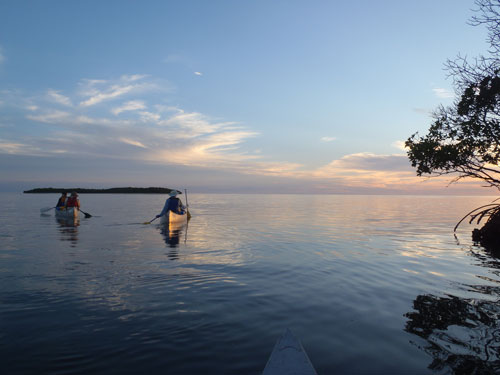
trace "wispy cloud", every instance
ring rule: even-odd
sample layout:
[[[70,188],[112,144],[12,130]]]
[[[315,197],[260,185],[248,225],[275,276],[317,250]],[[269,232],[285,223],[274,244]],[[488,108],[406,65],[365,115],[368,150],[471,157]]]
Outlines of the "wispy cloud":
[[[30,114],[26,116],[28,119],[40,122],[47,123],[58,123],[62,120],[66,120],[71,118],[71,114],[72,113],[58,110],[47,110],[42,113],[30,115]],[[40,107],[36,106],[32,106],[30,110],[35,111]]]
[[[454,93],[444,88],[432,88],[433,91],[437,97],[445,99],[453,98],[455,97]]]
[[[67,97],[54,90],[48,90],[48,92],[47,94],[50,100],[57,103],[62,105],[71,107],[73,105],[72,104],[71,100]]]
[[[325,170],[338,168],[344,170],[371,171],[406,171],[414,173],[406,156],[400,154],[384,155],[365,152],[363,153],[358,153],[346,155],[340,159],[333,161],[327,166]]]
[[[127,144],[142,148],[148,148],[144,144],[138,141],[130,139],[125,138],[121,137],[123,138],[119,138],[120,141]]]
[[[119,107],[114,108],[110,111],[115,115],[117,115],[123,112],[128,111],[134,111],[141,110],[146,108],[146,106],[144,102],[139,100],[135,100],[133,101],[129,101],[125,103]]]
[[[110,83],[109,81],[99,80],[86,80],[81,83],[80,95],[87,98],[79,103],[81,107],[89,107],[107,101],[119,98],[127,94],[137,94],[159,88],[154,82],[143,80],[148,76],[136,74],[137,75],[125,75],[115,82]]]
[[[144,78],[148,77],[148,75],[140,74],[133,74],[131,75],[123,75],[120,77],[121,81],[128,82],[133,82],[144,79]]]
[[[123,86],[115,85],[110,88],[104,92],[95,91],[91,94],[89,98],[81,102],[80,101],[80,105],[86,107],[95,105],[103,101],[116,98],[130,92],[134,89],[134,85],[127,85]]]
[[[26,154],[30,151],[30,147],[29,146],[25,144],[12,142],[8,141],[4,141],[0,140],[0,151],[1,153],[10,154]]]
[[[6,100],[12,93],[2,92],[3,105],[12,105],[24,112],[24,118],[33,121],[42,137],[25,137],[17,139],[4,136],[0,140],[0,153],[15,155],[47,155],[62,154],[74,157],[89,156],[163,165],[176,165],[233,172],[249,175],[286,178],[309,183],[315,182],[322,186],[337,185],[389,189],[396,187],[408,189],[423,179],[418,179],[405,154],[382,155],[371,153],[360,153],[345,155],[324,165],[305,165],[285,160],[275,160],[249,146],[249,140],[260,135],[239,122],[213,118],[205,114],[166,104],[164,98],[158,99],[157,95],[149,95],[152,89],[163,89],[153,78],[142,75],[127,75],[114,80],[85,80],[71,93],[64,95],[54,89],[45,91],[43,95],[18,103],[22,95],[17,93],[14,100]],[[403,151],[403,141],[396,141],[391,145]],[[126,94],[134,96],[128,100],[121,100],[118,105],[111,99],[123,99]],[[337,138],[325,135],[320,141],[331,142]],[[88,104],[70,105],[78,102]],[[62,111],[60,105],[66,106]]]
[[[139,112],[141,120],[144,122],[152,122],[156,123],[161,119],[161,115],[157,113],[145,111],[140,111],[142,112]]]
[[[196,137],[200,135],[213,133],[227,126],[234,125],[237,123],[233,122],[229,122],[219,123],[210,121],[207,117],[200,113],[194,112],[186,112],[181,109],[177,109],[176,113],[167,119],[159,122],[160,126],[175,127],[183,130],[182,133],[190,137]]]
[[[249,153],[241,150],[246,140],[258,134],[235,122],[229,121],[217,121],[202,113],[185,111],[181,108],[155,102],[156,97],[146,95],[153,89],[162,89],[157,82],[143,75],[127,75],[115,80],[83,80],[73,95],[65,96],[55,89],[47,90],[45,97],[31,98],[29,104],[23,106],[26,118],[41,125],[45,124],[45,138],[31,138],[22,144],[11,140],[4,140],[0,153],[28,153],[29,148],[36,149],[42,153],[51,154],[56,150],[66,150],[74,155],[84,155],[91,154],[96,156],[147,161],[162,164],[175,164],[214,168],[244,169],[242,165],[244,161],[258,158],[255,153]],[[137,97],[115,106],[105,101],[115,98],[120,98],[127,93]],[[79,105],[70,106],[82,96],[87,98]],[[57,105],[66,105],[62,111]]]
[[[203,74],[201,72],[195,71],[194,74],[198,76],[202,76]]]
[[[320,179],[341,180],[347,185],[370,188],[395,189],[412,189],[415,184],[423,181],[415,175],[415,171],[411,167],[406,155],[397,154],[393,155],[384,155],[369,153],[357,153],[343,156],[342,158],[333,161],[327,165],[312,172],[315,177]]]

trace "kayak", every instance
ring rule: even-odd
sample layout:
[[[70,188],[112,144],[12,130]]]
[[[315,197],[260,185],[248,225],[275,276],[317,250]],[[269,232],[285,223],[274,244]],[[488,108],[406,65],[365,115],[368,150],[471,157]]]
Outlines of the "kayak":
[[[76,207],[69,207],[67,208],[55,208],[55,214],[57,217],[66,218],[78,218],[80,210]]]
[[[299,340],[293,335],[291,331],[287,328],[283,334],[278,340],[263,371],[262,375],[317,375],[315,370]]]
[[[78,227],[80,223],[80,218],[78,217],[68,217],[57,215],[54,217],[61,228]]]
[[[188,219],[188,213],[186,212],[183,214],[177,214],[169,210],[168,215],[164,215],[161,217],[160,224],[182,224],[187,223]]]

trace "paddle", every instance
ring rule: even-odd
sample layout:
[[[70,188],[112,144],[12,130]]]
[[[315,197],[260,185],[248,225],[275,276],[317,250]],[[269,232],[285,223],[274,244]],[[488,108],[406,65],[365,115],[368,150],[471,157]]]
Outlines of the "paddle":
[[[187,217],[188,221],[189,219],[190,221],[191,215],[189,211],[188,197],[187,193],[187,189],[185,189],[186,203]]]
[[[145,225],[150,224],[159,217],[155,217],[155,218],[148,222],[144,222],[143,224]]]
[[[86,219],[87,218],[91,218],[92,216],[92,215],[88,213],[83,211],[83,210],[80,209],[80,212],[84,213]]]
[[[42,213],[44,213],[53,209],[57,207],[44,207],[46,208],[41,208],[40,211]]]

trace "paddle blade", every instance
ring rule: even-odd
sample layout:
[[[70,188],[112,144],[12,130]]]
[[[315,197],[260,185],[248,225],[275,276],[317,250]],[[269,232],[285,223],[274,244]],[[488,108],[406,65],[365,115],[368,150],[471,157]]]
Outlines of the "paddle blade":
[[[146,224],[151,224],[152,222],[158,218],[159,217],[156,217],[152,219],[152,220],[148,222],[144,222],[143,224],[148,225]]]
[[[87,213],[84,212],[85,218],[90,218],[93,216],[91,214]]]
[[[41,208],[40,211],[42,213],[49,211],[55,207],[43,207],[45,208]]]

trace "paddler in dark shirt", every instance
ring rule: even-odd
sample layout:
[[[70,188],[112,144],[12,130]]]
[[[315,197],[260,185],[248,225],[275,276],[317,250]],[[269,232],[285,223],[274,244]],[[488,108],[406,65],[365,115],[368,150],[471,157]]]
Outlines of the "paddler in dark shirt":
[[[67,193],[62,191],[61,196],[58,201],[56,207],[56,209],[64,209],[66,205]]]
[[[166,201],[164,206],[163,209],[159,215],[156,215],[156,219],[166,214],[170,211],[172,211],[177,214],[181,214],[184,212],[183,209],[182,201],[178,198],[177,197],[178,192],[174,190],[169,193],[169,197]]]

